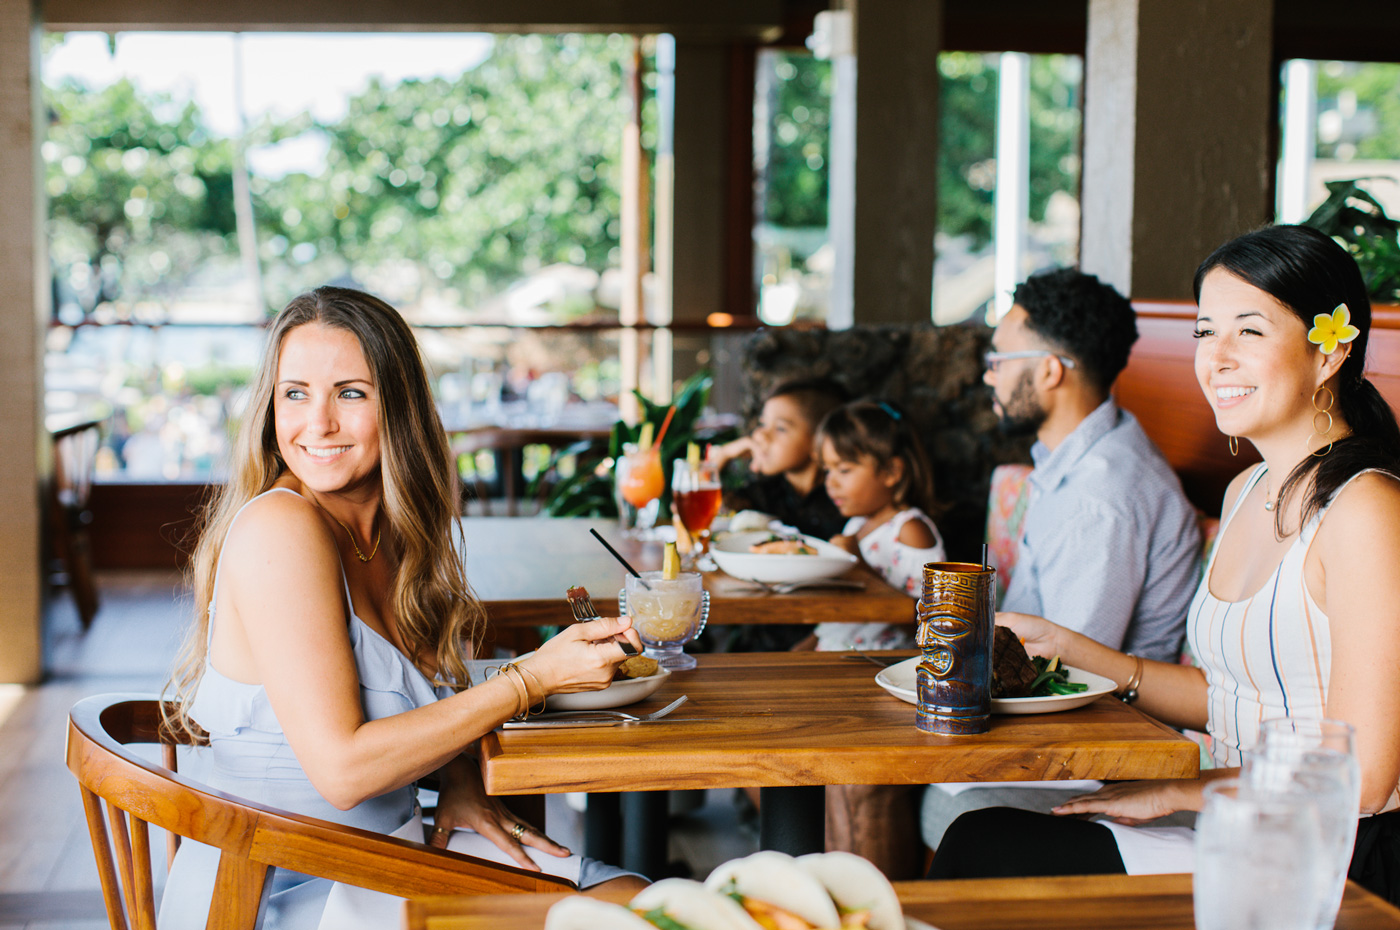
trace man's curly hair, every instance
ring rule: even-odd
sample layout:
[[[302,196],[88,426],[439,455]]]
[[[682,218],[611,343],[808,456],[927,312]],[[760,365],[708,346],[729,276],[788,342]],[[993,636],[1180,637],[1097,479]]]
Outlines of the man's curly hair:
[[[1014,292],[1014,302],[1026,310],[1029,328],[1052,345],[1074,359],[1088,381],[1107,394],[1117,376],[1125,366],[1138,335],[1135,323],[1135,313],[1129,301],[1110,285],[1102,282],[1095,276],[1068,267],[1035,274],[1019,285]]]

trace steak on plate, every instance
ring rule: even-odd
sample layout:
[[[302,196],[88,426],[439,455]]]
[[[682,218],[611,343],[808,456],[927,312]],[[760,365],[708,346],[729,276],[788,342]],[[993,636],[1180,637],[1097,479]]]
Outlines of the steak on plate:
[[[992,652],[992,674],[991,697],[996,698],[1028,697],[1038,673],[1017,635],[1008,627],[999,625],[994,628]]]

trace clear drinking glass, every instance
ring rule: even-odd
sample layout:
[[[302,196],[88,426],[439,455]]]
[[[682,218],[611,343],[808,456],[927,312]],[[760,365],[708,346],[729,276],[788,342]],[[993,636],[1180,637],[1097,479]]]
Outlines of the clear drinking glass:
[[[1218,779],[1205,786],[1203,808],[1196,823],[1193,899],[1196,930],[1313,930],[1326,884],[1322,877],[1329,866],[1328,856],[1320,849],[1321,831],[1316,803],[1303,790],[1259,787],[1240,779]]]
[[[695,542],[691,551],[686,554],[686,566],[708,571],[718,568],[709,555],[710,527],[720,509],[722,492],[717,468],[711,463],[705,461],[692,466],[685,458],[673,461],[672,500],[682,523]]]
[[[625,588],[619,594],[620,608],[630,617],[645,647],[644,654],[655,659],[663,666],[672,670],[693,669],[697,663],[694,657],[685,653],[683,647],[703,631],[709,612],[709,593],[703,590],[700,573],[684,572],[674,579],[666,580],[661,571],[642,572],[642,576],[649,588],[643,587],[637,578],[628,575]]]
[[[1263,721],[1257,748],[1244,758],[1240,777],[1252,785],[1269,788],[1298,788],[1312,796],[1318,808],[1321,843],[1325,858],[1324,890],[1315,921],[1316,930],[1331,930],[1338,912],[1355,843],[1360,801],[1360,773],[1354,750],[1354,729],[1343,721],[1312,718],[1279,718]]]

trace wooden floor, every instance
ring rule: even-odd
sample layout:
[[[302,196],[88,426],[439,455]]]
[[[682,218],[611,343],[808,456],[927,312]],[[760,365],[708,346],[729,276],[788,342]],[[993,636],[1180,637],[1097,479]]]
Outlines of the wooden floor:
[[[102,607],[92,628],[83,636],[72,601],[61,593],[50,604],[46,620],[45,655],[49,677],[44,685],[29,690],[0,685],[0,930],[100,930],[107,927],[96,872],[76,785],[63,763],[64,723],[69,706],[84,696],[115,691],[157,693],[171,667],[188,607],[177,575],[161,573],[105,573],[98,576]],[[756,850],[756,833],[740,823],[729,792],[709,792],[702,807],[672,817],[670,856],[702,879],[718,863]],[[561,795],[549,799],[549,833],[570,848],[581,849],[581,817]]]

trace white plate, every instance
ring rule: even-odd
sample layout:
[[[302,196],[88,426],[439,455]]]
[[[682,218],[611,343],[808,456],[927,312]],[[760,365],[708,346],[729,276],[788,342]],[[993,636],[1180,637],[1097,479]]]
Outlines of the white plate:
[[[728,533],[717,538],[711,548],[711,554],[720,568],[732,577],[772,584],[814,581],[840,576],[858,563],[858,559],[853,555],[827,542],[808,536],[801,537],[818,552],[814,555],[755,553],[749,551],[749,546],[772,535],[768,530]]]
[[[642,701],[659,689],[671,673],[662,666],[656,674],[645,678],[616,680],[602,690],[553,695],[547,699],[546,710],[553,711],[610,709]],[[485,669],[499,666],[510,660],[499,659],[472,662],[469,666],[474,684],[485,681]],[[534,653],[527,653],[513,661],[521,661]]]
[[[1089,686],[1086,691],[1069,695],[1056,695],[1043,697],[992,699],[992,714],[1035,714],[1065,711],[1084,706],[1117,689],[1117,684],[1110,679],[1065,665],[1071,683],[1083,683]],[[889,693],[911,704],[917,704],[916,670],[921,657],[915,656],[884,669],[875,676],[876,683]]]

